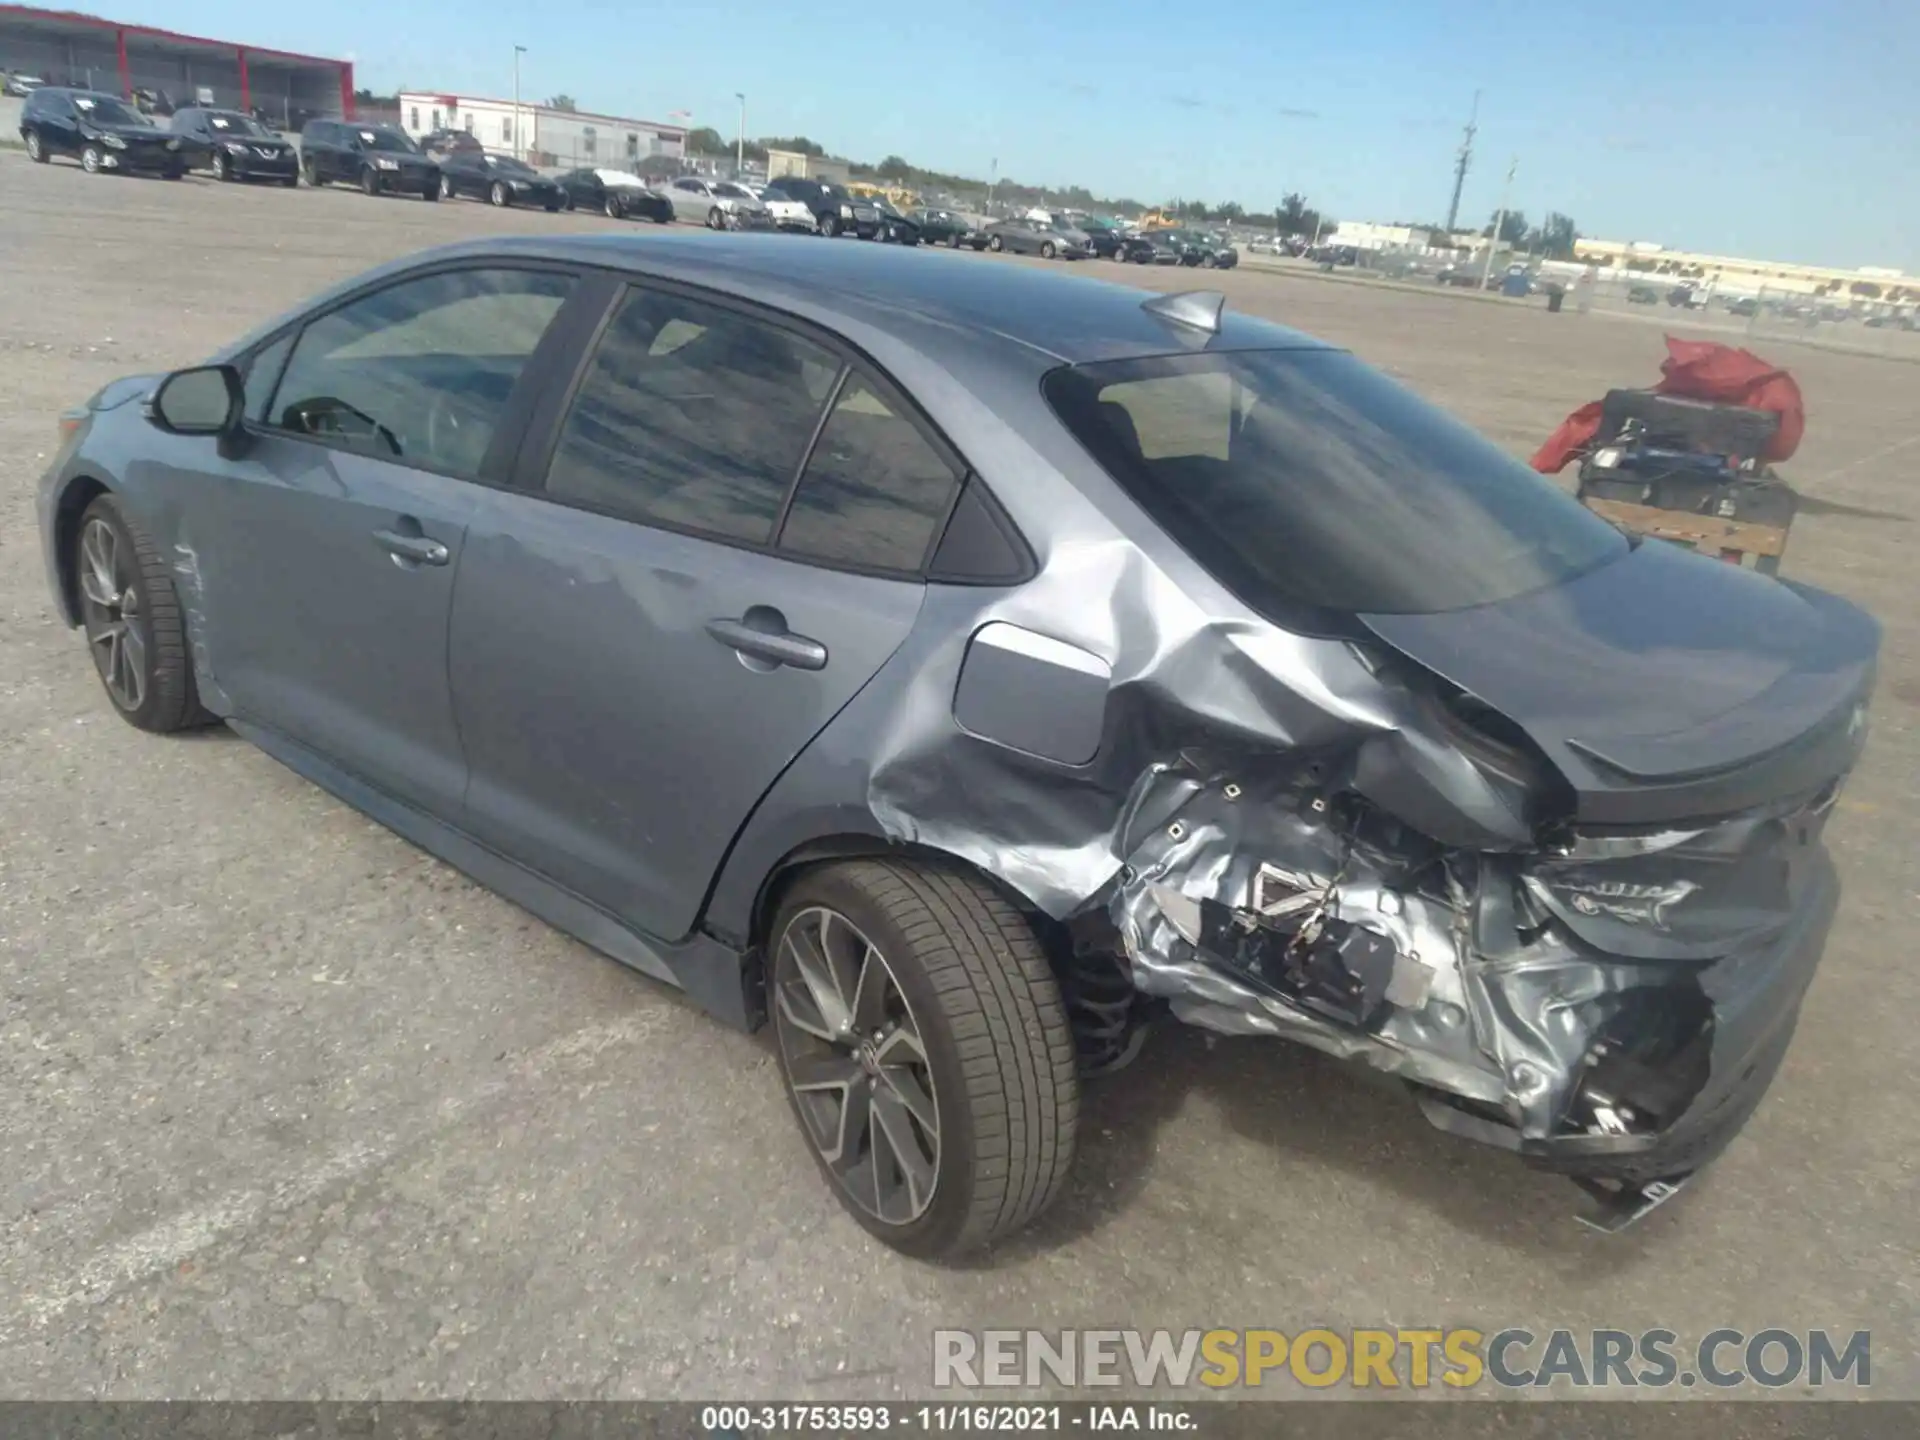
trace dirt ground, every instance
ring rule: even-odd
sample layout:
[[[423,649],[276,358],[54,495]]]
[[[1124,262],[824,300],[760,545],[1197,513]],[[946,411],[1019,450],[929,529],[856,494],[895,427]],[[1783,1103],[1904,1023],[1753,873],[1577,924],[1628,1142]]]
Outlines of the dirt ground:
[[[328,193],[102,178],[0,152],[0,1395],[775,1397],[842,1399],[927,1392],[934,1326],[1527,1326],[1873,1330],[1874,1392],[1920,1398],[1915,1342],[1920,968],[1905,950],[1919,912],[1920,587],[1915,578],[1920,366],[1777,346],[1808,396],[1810,432],[1789,473],[1810,497],[1785,572],[1849,595],[1885,622],[1885,659],[1870,750],[1831,830],[1848,897],[1784,1072],[1747,1133],[1690,1191],[1629,1235],[1605,1239],[1575,1226],[1569,1186],[1432,1131],[1399,1094],[1296,1048],[1159,1032],[1133,1069],[1090,1090],[1074,1186],[1045,1222],[990,1259],[958,1271],[914,1265],[867,1241],[817,1180],[785,1107],[769,1051],[475,887],[225,733],[159,741],[113,718],[78,639],[56,626],[41,570],[30,495],[55,441],[54,416],[114,375],[186,364],[329,282],[436,241],[523,229],[605,231],[613,221]],[[1656,377],[1665,316],[1619,318],[1247,270],[1204,280],[1131,270],[1135,283],[1220,285],[1235,306],[1341,342],[1525,453],[1577,402]]]

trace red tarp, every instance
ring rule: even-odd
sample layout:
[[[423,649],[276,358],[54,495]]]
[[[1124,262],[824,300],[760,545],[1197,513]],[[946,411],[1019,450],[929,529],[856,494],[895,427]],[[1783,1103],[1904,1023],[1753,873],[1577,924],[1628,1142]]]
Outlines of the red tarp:
[[[1761,459],[1768,462],[1784,461],[1795,452],[1804,432],[1803,402],[1798,386],[1789,373],[1743,349],[1707,342],[1669,338],[1657,392],[1684,398],[1727,403],[1779,414],[1779,426]],[[1532,468],[1546,474],[1557,473],[1586,449],[1596,435],[1603,410],[1599,401],[1582,406],[1567,417],[1530,460]]]

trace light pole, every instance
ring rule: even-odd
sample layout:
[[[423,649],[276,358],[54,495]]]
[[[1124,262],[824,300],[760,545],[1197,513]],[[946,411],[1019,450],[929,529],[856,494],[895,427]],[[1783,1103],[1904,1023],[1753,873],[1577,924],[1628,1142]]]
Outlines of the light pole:
[[[1495,251],[1500,242],[1506,216],[1510,187],[1517,171],[1517,156],[1512,159],[1504,181],[1500,202],[1483,267],[1481,290],[1485,290],[1490,277]]]
[[[741,179],[744,171],[744,143],[745,109],[746,98],[743,92],[735,92],[739,105],[739,115],[736,144],[736,180]]]
[[[527,52],[527,47],[516,44],[513,48],[513,157],[518,160],[521,156],[522,144],[522,126],[520,76],[520,57]]]
[[[997,174],[998,160],[995,156],[990,163],[990,184],[987,199],[987,212],[990,219],[994,214],[994,200],[997,187]]]

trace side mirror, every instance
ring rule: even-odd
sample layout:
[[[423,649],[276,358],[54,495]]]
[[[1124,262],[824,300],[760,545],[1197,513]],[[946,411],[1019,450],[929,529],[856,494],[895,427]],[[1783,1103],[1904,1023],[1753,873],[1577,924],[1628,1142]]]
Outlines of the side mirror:
[[[178,371],[164,378],[148,405],[148,419],[165,433],[189,436],[224,436],[237,430],[244,415],[245,397],[242,379],[232,365],[213,365]]]

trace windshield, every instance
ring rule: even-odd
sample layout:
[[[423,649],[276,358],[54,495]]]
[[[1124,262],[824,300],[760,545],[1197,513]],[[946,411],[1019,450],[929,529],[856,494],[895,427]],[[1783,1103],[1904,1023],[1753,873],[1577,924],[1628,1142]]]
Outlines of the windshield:
[[[714,193],[723,196],[750,200],[756,198],[743,186],[733,182],[720,182],[713,185]]]
[[[517,159],[509,157],[496,157],[490,161],[491,166],[496,172],[521,177],[534,177],[537,173],[529,165]]]
[[[400,132],[387,129],[366,129],[356,132],[362,147],[378,151],[398,153],[418,153],[411,139]]]
[[[73,102],[76,110],[86,119],[98,124],[142,126],[148,123],[144,117],[112,97],[102,96],[74,95]]]
[[[1136,501],[1196,560],[1253,607],[1269,613],[1297,606],[1344,613],[1430,613],[1487,604],[1567,581],[1626,553],[1626,539],[1555,486],[1456,420],[1345,352],[1292,350],[1170,356],[1058,369],[1044,380],[1045,396],[1066,425]]]
[[[207,119],[212,130],[217,134],[239,137],[267,137],[271,133],[249,117],[232,113],[215,112],[208,114]]]

